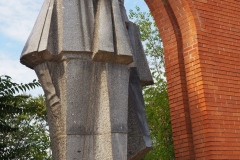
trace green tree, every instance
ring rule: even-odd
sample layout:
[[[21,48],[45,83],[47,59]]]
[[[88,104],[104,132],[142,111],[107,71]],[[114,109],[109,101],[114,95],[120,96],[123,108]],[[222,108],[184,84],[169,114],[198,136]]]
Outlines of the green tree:
[[[46,120],[46,109],[44,97],[42,96],[35,98],[29,95],[23,94],[18,94],[34,88],[40,86],[39,82],[35,81],[25,84],[19,84],[12,82],[11,77],[7,76],[0,76],[0,135],[0,159],[7,160],[16,159],[23,160],[28,159],[41,160],[46,159],[50,159],[50,155],[48,151],[50,147],[50,143],[47,125]]]
[[[174,152],[171,126],[169,105],[168,100],[167,86],[166,81],[165,72],[164,55],[162,42],[157,28],[154,22],[151,14],[146,12],[141,12],[139,7],[136,7],[136,11],[130,10],[130,19],[140,26],[141,37],[150,67],[152,75],[154,79],[155,84],[144,88],[144,95],[146,106],[146,111],[152,139],[153,143],[153,149],[145,156],[144,160],[169,160],[174,159]]]

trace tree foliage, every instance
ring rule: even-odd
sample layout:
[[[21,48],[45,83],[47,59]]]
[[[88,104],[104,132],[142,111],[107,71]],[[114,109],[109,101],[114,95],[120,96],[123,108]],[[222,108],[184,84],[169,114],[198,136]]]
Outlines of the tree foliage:
[[[50,145],[49,135],[48,135],[46,119],[46,110],[44,97],[42,96],[35,98],[29,95],[19,93],[24,92],[40,86],[40,83],[35,80],[32,82],[25,84],[20,84],[12,82],[11,77],[7,76],[0,76],[0,140],[0,159],[5,160],[19,159],[22,160],[29,159],[39,160],[46,159],[50,159],[48,152]]]
[[[170,113],[169,109],[167,87],[165,73],[164,55],[162,42],[157,28],[150,13],[145,12],[141,12],[139,7],[136,7],[136,11],[130,10],[130,13],[129,17],[140,27],[141,37],[150,67],[152,75],[154,79],[155,84],[144,88],[144,95],[146,106],[146,111],[152,139],[153,143],[153,149],[146,155],[144,159],[149,160],[169,160],[174,159],[174,152],[173,145],[172,132],[170,118]]]

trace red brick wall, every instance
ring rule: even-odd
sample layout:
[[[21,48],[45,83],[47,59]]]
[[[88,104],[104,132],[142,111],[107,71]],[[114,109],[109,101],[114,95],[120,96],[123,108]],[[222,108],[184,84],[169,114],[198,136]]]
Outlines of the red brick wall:
[[[240,0],[145,0],[149,7],[154,17],[159,29],[164,45],[169,97],[176,159],[240,159]]]

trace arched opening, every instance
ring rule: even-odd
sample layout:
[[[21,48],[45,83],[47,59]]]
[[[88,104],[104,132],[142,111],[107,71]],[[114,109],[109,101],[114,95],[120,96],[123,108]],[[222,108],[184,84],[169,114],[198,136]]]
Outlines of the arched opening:
[[[188,88],[187,75],[191,69],[188,64],[194,63],[196,58],[193,52],[197,46],[196,39],[196,29],[193,17],[191,14],[191,11],[187,4],[180,3],[175,1],[146,1],[154,17],[157,24],[163,40],[164,48],[165,59],[168,84],[168,91],[170,103],[171,120],[173,132],[174,145],[175,149],[175,154],[176,158],[181,157],[187,159],[194,159],[194,153],[192,127],[190,115],[189,104],[189,94]]]
[[[176,159],[182,159],[213,158],[219,159],[226,158],[239,158],[240,153],[236,151],[236,147],[240,146],[237,142],[239,140],[240,132],[231,128],[239,127],[239,121],[235,116],[239,114],[237,106],[240,95],[236,94],[239,88],[238,82],[240,77],[236,69],[239,65],[239,53],[239,49],[235,47],[240,39],[240,35],[238,31],[240,28],[237,18],[240,14],[235,7],[239,6],[239,2],[235,1],[228,2],[217,0],[210,1],[206,0],[145,0],[150,9],[157,24],[163,41],[165,56],[171,117],[173,133],[175,153]],[[233,156],[231,153],[237,153]]]

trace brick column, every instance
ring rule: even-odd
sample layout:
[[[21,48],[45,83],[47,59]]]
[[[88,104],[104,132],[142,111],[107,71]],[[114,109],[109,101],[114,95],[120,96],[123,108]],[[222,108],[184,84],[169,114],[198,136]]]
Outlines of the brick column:
[[[149,7],[154,17],[159,29],[163,42],[164,46],[169,97],[176,159],[240,159],[240,90],[240,75],[238,70],[240,67],[239,41],[240,43],[240,1],[204,0],[145,0]]]

